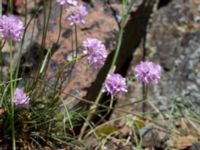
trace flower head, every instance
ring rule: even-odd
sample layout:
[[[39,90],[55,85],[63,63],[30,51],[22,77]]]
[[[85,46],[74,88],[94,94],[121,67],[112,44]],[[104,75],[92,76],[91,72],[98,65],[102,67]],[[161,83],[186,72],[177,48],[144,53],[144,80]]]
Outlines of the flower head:
[[[99,66],[103,65],[108,54],[107,53],[105,46],[100,40],[93,38],[88,38],[84,41],[83,42],[83,47],[86,49],[82,52],[87,55],[87,59],[90,64],[92,64],[92,65],[94,68],[98,68]]]
[[[104,91],[114,96],[115,96],[120,93],[127,92],[127,90],[126,79],[121,76],[120,74],[115,74],[113,73],[108,75],[104,85]]]
[[[2,38],[6,40],[10,40],[10,39],[16,42],[19,42],[22,38],[22,34],[24,30],[23,22],[19,19],[16,17],[12,15],[7,16],[3,15],[0,19],[0,33],[2,34]]]
[[[157,84],[160,78],[161,74],[161,66],[158,64],[156,64],[152,62],[148,61],[143,61],[145,62],[142,62],[135,67],[134,72],[137,79],[139,81],[145,84],[146,85],[153,85]]]
[[[69,4],[70,5],[75,5],[73,6],[77,5],[78,2],[75,0],[57,0],[57,2],[61,5]]]
[[[27,96],[26,95],[23,90],[24,89],[16,88],[16,89],[14,93],[14,104],[15,108],[19,109],[22,108],[27,108],[29,106],[30,98]]]
[[[69,21],[70,25],[72,25],[76,24],[77,25],[86,23],[85,22],[85,21],[84,19],[88,13],[88,12],[85,6],[81,5],[78,5],[74,6],[70,6],[66,8],[67,16],[67,20]]]

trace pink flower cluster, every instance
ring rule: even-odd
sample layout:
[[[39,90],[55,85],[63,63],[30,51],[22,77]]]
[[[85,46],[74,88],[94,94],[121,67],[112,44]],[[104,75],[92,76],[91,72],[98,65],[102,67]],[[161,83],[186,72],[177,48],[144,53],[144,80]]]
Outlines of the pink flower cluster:
[[[135,67],[134,72],[137,79],[139,81],[145,84],[146,85],[153,85],[157,84],[160,78],[161,74],[161,66],[158,64],[156,64],[152,62],[148,61],[143,61],[145,62],[142,62]]]
[[[108,75],[104,85],[104,91],[112,95],[113,96],[115,96],[121,93],[127,92],[127,90],[126,79],[121,76],[120,74],[115,74],[113,73]]]
[[[152,62],[148,61],[144,61],[137,65],[134,70],[135,76],[137,80],[145,84],[146,85],[153,85],[157,84],[161,76],[161,66]],[[104,84],[104,92],[106,92],[114,96],[118,95],[120,93],[128,92],[127,91],[126,79],[121,76],[120,74],[115,74],[113,73],[108,75],[106,80]]]
[[[24,92],[24,90],[19,88],[16,88],[14,94],[14,105],[16,109],[27,108],[28,107],[30,102],[30,98],[27,96],[26,95]]]
[[[85,22],[85,17],[87,16],[88,12],[85,6],[81,5],[75,5],[73,6],[68,7],[66,8],[67,18],[68,22],[69,20],[70,25],[75,25],[84,24]]]
[[[80,4],[77,4],[79,3],[75,0],[57,0],[57,2],[61,5],[65,5],[67,6],[65,10],[66,10],[67,16],[67,21],[68,21],[70,25],[75,25],[84,24],[85,22],[85,17],[87,16],[88,12],[85,6]]]
[[[16,17],[12,15],[7,16],[3,15],[0,19],[0,31],[1,35],[4,40],[12,40],[16,42],[19,42],[22,38],[22,34],[24,30],[23,22],[19,19]]]
[[[85,50],[82,52],[87,55],[87,59],[90,64],[92,64],[92,65],[95,69],[99,67],[104,64],[105,60],[106,59],[108,54],[107,53],[105,46],[101,41],[95,38],[88,38],[84,41],[83,42],[83,46]]]

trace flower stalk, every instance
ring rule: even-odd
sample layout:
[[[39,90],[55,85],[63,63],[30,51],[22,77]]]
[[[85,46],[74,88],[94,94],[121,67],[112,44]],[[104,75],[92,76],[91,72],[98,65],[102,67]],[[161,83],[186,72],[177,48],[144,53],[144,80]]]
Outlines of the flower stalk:
[[[10,43],[10,98],[11,114],[11,118],[10,122],[11,120],[11,124],[12,140],[12,146],[13,150],[16,150],[16,146],[15,131],[15,126],[14,121],[15,123],[14,117],[15,119],[14,115],[15,117],[14,104],[14,96],[13,81],[13,67],[12,56],[13,58],[12,54],[13,44],[11,39],[9,43]]]

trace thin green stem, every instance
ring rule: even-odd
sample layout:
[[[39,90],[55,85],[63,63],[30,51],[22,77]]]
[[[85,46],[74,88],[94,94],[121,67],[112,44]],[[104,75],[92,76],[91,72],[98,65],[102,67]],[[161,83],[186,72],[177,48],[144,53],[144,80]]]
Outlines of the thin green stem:
[[[47,21],[46,14],[46,0],[44,0],[43,3],[43,28],[42,32],[43,30],[42,35],[42,41],[41,46],[42,50],[44,50],[45,44],[45,38],[46,24],[46,19]]]
[[[78,38],[77,25],[75,23],[74,28],[75,33],[74,31],[75,39],[75,57],[77,57],[78,53]]]
[[[147,106],[146,101],[148,98],[148,86],[143,84],[143,97],[144,103],[142,103],[142,111],[144,114],[145,116],[146,108],[147,107],[146,104]]]
[[[115,66],[117,59],[119,55],[120,50],[122,42],[123,35],[125,22],[126,22],[126,15],[127,17],[126,12],[126,7],[127,3],[126,0],[123,0],[122,8],[122,12],[121,19],[122,17],[121,22],[121,24],[120,29],[121,27],[119,34],[118,42],[116,43],[118,43],[117,46],[114,56],[113,61],[112,59],[112,63],[110,69],[111,69]]]
[[[3,43],[0,47],[0,67],[1,65],[0,69],[0,73],[1,77],[0,75],[0,81],[3,81],[3,72],[2,67],[3,59],[2,50],[5,44],[5,41],[3,41]]]
[[[16,150],[16,145],[15,134],[14,115],[15,111],[14,113],[14,96],[13,81],[13,66],[12,62],[13,64],[12,59],[12,50],[13,46],[12,45],[12,41],[10,41],[10,94],[11,98],[10,96],[11,102],[10,100],[11,104],[11,124],[12,132],[11,130],[12,134],[12,146],[13,150]]]
[[[3,43],[0,48],[0,82],[3,82],[4,79],[2,78],[4,77],[3,70],[3,57],[2,50],[5,44],[5,41],[3,41]],[[4,92],[4,86],[1,86],[0,89],[1,94]],[[1,96],[2,96],[3,95],[1,95]]]
[[[112,63],[110,69],[111,71],[112,69],[116,64],[119,54],[120,49],[122,44],[122,40],[124,31],[124,28],[126,21],[128,15],[131,10],[132,6],[134,3],[134,1],[132,1],[128,7],[127,9],[127,0],[123,0],[122,5],[122,11],[121,18],[120,29],[118,39],[117,45],[113,60],[112,59]]]
[[[9,0],[9,7],[11,14],[13,11],[13,0]]]
[[[146,49],[145,45],[146,41],[146,37],[144,37],[143,40],[142,44],[143,52],[142,61],[145,61],[146,59]],[[143,99],[146,100],[147,98],[148,91],[148,87],[143,83],[142,85]],[[146,107],[146,103],[145,101],[142,105],[142,111],[144,114],[145,116]]]
[[[58,38],[56,43],[58,44],[58,43],[60,39],[62,28],[62,18],[63,6],[61,4],[60,8],[61,6],[60,10],[59,21],[59,31]]]
[[[44,40],[44,44],[43,42],[44,46],[46,42],[46,37],[49,25],[50,17],[51,17],[52,7],[52,1],[49,1],[49,8],[48,13],[47,20],[45,20],[46,22],[45,29],[44,38],[43,36]],[[46,8],[45,7],[45,9],[46,9]],[[45,49],[45,46],[44,47]]]
[[[114,96],[111,96],[110,104],[110,108],[114,107],[113,106],[114,100]]]
[[[27,17],[28,13],[27,9],[28,11],[27,6],[27,0],[24,1],[25,13],[25,18],[24,23],[26,26],[27,22]]]

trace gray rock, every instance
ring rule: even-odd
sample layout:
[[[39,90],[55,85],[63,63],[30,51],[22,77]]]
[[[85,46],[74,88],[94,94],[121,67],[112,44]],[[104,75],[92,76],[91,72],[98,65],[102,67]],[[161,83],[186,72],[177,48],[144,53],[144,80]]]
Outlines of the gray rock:
[[[152,125],[146,125],[146,126],[141,129],[140,129],[139,133],[142,138],[142,146],[145,147],[160,148],[165,148],[166,144],[166,142],[168,139],[167,134],[163,132],[162,132],[157,129]]]
[[[167,101],[168,99],[168,104],[171,103],[170,99],[174,99],[181,96],[182,102],[188,103],[188,99],[195,104],[200,104],[200,65],[200,34],[199,25],[195,19],[194,19],[198,13],[198,9],[195,10],[197,12],[193,11],[194,1],[175,0],[177,1],[172,1],[166,6],[156,11],[153,16],[151,25],[148,31],[147,35],[147,39],[146,46],[148,50],[146,58],[155,62],[159,62],[163,69],[162,76],[161,80],[159,84],[153,92],[151,96],[155,99],[157,99],[161,101],[164,96]],[[137,50],[141,52],[143,50],[139,49]]]

